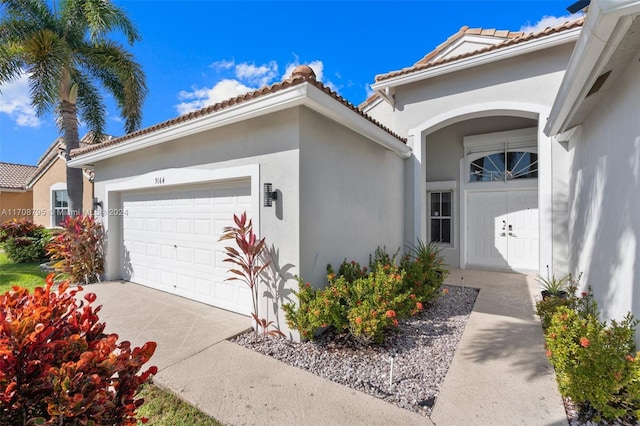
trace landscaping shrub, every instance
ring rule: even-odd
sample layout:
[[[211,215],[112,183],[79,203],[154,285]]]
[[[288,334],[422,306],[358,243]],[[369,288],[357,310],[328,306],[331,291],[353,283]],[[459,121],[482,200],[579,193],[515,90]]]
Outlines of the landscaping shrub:
[[[142,365],[149,361],[157,345],[153,342],[148,342],[140,348],[131,348],[130,342],[117,343],[118,335],[104,333],[105,324],[98,322],[99,306],[94,308],[95,294],[86,294],[83,301],[76,300],[76,294],[82,287],[70,290],[68,280],[53,290],[53,273],[46,278],[46,287],[36,287],[32,295],[25,289],[17,286],[0,297],[0,425],[131,425],[137,425],[136,410],[144,401],[135,397],[141,385],[157,372],[156,366],[140,373]]]
[[[52,266],[58,273],[68,278],[74,283],[90,283],[99,281],[104,271],[103,246],[104,232],[101,224],[95,221],[93,217],[85,215],[80,215],[73,217],[67,216],[62,223],[62,231],[54,237],[52,241],[47,247],[47,251],[53,262]]]
[[[252,298],[253,310],[251,314],[256,324],[256,333],[261,327],[264,335],[286,336],[275,326],[274,322],[258,316],[259,282],[260,275],[271,263],[267,258],[265,238],[259,239],[253,231],[252,220],[248,218],[245,211],[240,216],[234,215],[234,226],[225,227],[219,241],[232,240],[236,242],[236,247],[225,246],[226,257],[223,261],[236,265],[227,271],[233,275],[226,279],[230,281],[236,280],[244,282],[249,288]],[[275,328],[269,330],[270,326]]]
[[[629,314],[620,322],[612,321],[608,324],[591,315],[561,305],[553,316],[545,336],[548,357],[555,368],[559,389],[562,395],[570,398],[585,412],[591,409],[595,411],[595,421],[599,421],[600,417],[611,420],[624,416],[631,415],[638,419],[640,412],[640,364],[634,345],[635,328],[638,322]],[[583,299],[589,299],[588,293]]]
[[[550,326],[553,315],[557,312],[558,308],[563,307],[570,307],[571,305],[570,300],[558,297],[547,297],[536,303],[536,313],[540,318],[542,327],[546,330]]]
[[[421,249],[402,258],[401,266],[395,266],[395,257],[378,248],[372,257],[369,269],[354,261],[341,263],[337,275],[330,264],[327,268],[328,287],[316,290],[309,284],[300,280],[298,292],[294,292],[298,299],[298,305],[288,304],[283,306],[289,327],[298,330],[303,339],[313,339],[319,329],[331,326],[339,332],[349,331],[362,344],[381,343],[386,333],[398,325],[399,319],[415,314],[438,297],[446,272],[442,266],[442,259],[433,247],[420,245]]]
[[[416,300],[426,303],[432,303],[441,293],[441,288],[444,280],[449,273],[444,266],[444,261],[441,255],[440,250],[435,244],[425,244],[419,241],[417,245],[411,247],[409,253],[402,257],[400,264],[400,268],[405,271],[405,286],[404,290],[416,296]]]
[[[4,249],[9,259],[17,263],[31,263],[45,258],[46,254],[45,247],[50,239],[50,235],[44,227],[36,224],[31,219],[21,218],[6,221],[0,225],[0,243],[4,243]]]

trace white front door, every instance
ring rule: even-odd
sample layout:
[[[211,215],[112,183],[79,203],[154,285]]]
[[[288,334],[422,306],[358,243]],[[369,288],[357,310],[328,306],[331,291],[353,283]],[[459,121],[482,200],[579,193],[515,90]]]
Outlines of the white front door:
[[[224,227],[233,225],[233,215],[246,211],[251,216],[251,202],[250,181],[244,180],[231,182],[131,192],[122,194],[123,219],[122,274],[124,278],[136,283],[243,314],[249,314],[252,306],[251,297],[248,287],[239,281],[227,281],[230,264],[223,262],[226,257],[224,248],[229,242],[217,242]]]
[[[530,271],[538,269],[538,220],[537,189],[527,190],[489,191],[467,192],[467,265],[472,266],[499,268]]]

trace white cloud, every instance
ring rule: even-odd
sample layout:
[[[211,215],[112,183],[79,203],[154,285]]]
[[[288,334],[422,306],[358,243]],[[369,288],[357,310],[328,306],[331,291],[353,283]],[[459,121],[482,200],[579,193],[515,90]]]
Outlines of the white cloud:
[[[35,109],[31,106],[31,102],[29,94],[28,76],[24,75],[20,78],[5,85],[0,86],[0,112],[9,115],[12,120],[19,126],[24,127],[38,127],[42,124],[41,120],[37,117]]]
[[[568,21],[571,21],[579,18],[583,15],[580,12],[575,14],[567,15],[557,17],[555,16],[543,16],[537,23],[532,25],[529,21],[519,29],[525,33],[529,33],[541,31],[548,27],[554,27],[562,24]]]
[[[254,86],[261,87],[267,85],[277,77],[278,66],[276,61],[270,61],[269,63],[258,66],[254,64],[244,63],[237,64],[235,67],[235,74],[238,79]]]
[[[233,59],[229,60],[224,60],[216,61],[209,65],[209,67],[214,69],[218,71],[223,70],[227,70],[231,68],[235,65],[235,61],[236,60]]]
[[[279,67],[277,62],[273,61],[260,65],[247,62],[237,63],[233,60],[223,60],[213,62],[209,66],[227,77],[219,81],[212,88],[192,86],[191,90],[179,92],[177,97],[180,102],[175,107],[177,111],[181,115],[243,94],[270,84],[278,78]],[[306,64],[314,70],[317,80],[322,81],[324,68],[323,61],[317,60]],[[287,64],[282,80],[290,77],[294,69],[301,64],[296,56],[294,62]],[[324,81],[325,85],[337,93],[340,87],[330,81]]]
[[[181,91],[178,95],[179,100],[189,102],[182,102],[175,106],[180,115],[185,114],[190,112],[246,93],[254,89],[243,84],[237,80],[229,79],[224,79],[215,84],[212,88],[195,88],[191,91]]]

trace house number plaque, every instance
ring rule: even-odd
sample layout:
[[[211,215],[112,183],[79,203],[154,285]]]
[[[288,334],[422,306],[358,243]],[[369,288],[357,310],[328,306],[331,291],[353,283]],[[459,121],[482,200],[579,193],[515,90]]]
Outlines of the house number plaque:
[[[155,177],[155,184],[157,185],[166,183],[165,182],[165,178],[163,177]]]

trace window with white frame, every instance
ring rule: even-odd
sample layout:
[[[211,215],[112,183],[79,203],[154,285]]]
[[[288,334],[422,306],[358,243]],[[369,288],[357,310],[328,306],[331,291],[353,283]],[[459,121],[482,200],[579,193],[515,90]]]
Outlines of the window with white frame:
[[[60,224],[69,213],[68,202],[68,195],[66,190],[52,190],[52,226],[60,226]]]
[[[438,190],[428,192],[428,198],[429,202],[428,206],[429,212],[429,241],[449,245],[452,243],[453,218],[453,191],[449,190],[444,191]]]

